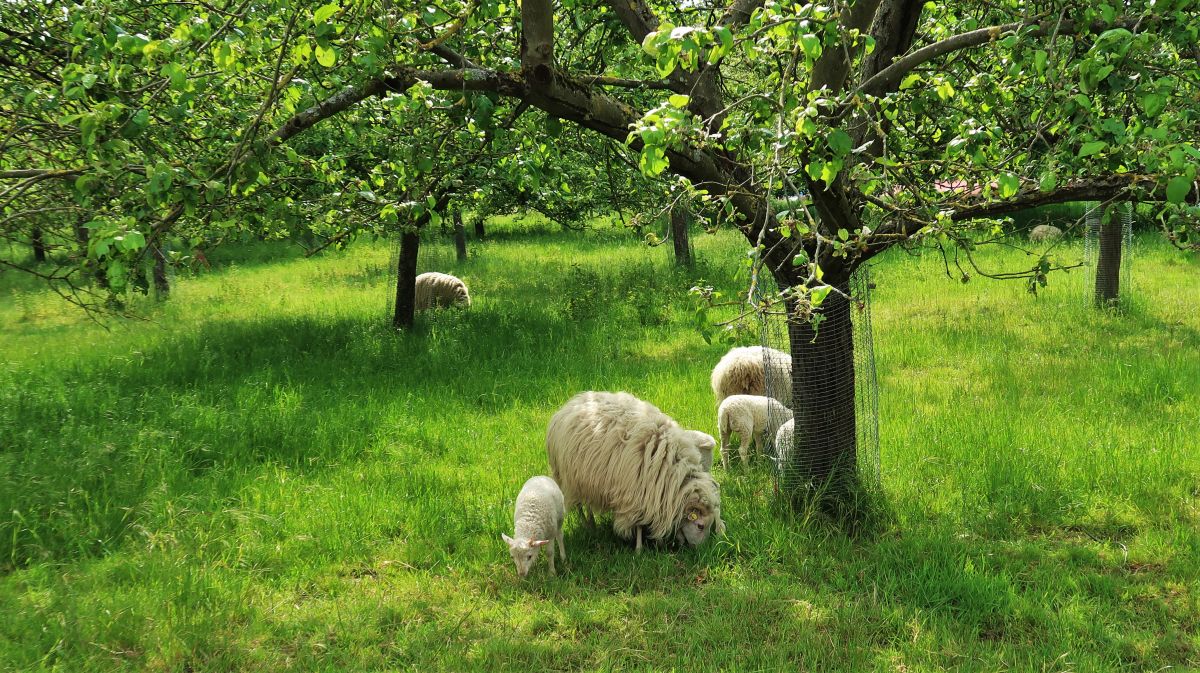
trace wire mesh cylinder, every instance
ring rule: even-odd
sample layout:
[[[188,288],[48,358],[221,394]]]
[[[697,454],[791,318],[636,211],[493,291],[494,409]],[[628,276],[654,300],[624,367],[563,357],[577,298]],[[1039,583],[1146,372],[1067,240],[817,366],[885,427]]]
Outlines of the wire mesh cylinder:
[[[792,412],[792,417],[770,414],[767,451],[774,465],[777,492],[788,499],[806,491],[825,488],[833,477],[850,475],[858,486],[878,487],[880,471],[878,440],[878,390],[874,360],[869,291],[869,271],[865,267],[856,272],[842,289],[827,296],[821,307],[819,322],[814,330],[812,322],[791,316],[782,310],[765,311],[761,314],[767,394],[785,403]]]
[[[1084,295],[1087,303],[1102,306],[1118,306],[1125,303],[1131,295],[1132,287],[1131,267],[1132,255],[1132,222],[1133,208],[1130,202],[1108,205],[1107,210],[1098,203],[1090,203],[1085,220],[1084,255]]]

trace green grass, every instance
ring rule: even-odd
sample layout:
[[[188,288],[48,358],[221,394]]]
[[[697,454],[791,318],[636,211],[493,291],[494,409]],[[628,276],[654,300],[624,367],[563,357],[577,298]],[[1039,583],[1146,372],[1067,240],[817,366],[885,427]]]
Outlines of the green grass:
[[[678,273],[662,248],[649,250],[619,232],[558,233],[506,223],[460,267],[446,243],[427,244],[421,267],[452,270],[472,287],[473,308],[425,316],[411,335],[385,329],[390,248],[366,244],[311,260],[266,244],[210,253],[215,270],[179,279],[170,303],[143,307],[151,320],[95,325],[31,285],[0,277],[0,640],[0,669],[17,671],[442,670],[977,670],[1140,671],[1200,667],[1200,290],[1200,263],[1146,238],[1135,253],[1135,297],[1124,315],[1085,309],[1080,275],[1058,275],[1035,299],[1018,283],[949,280],[934,256],[889,255],[876,266],[875,331],[880,390],[882,477],[888,515],[872,530],[852,537],[819,520],[801,521],[774,508],[766,466],[719,470],[728,536],[695,550],[653,550],[638,557],[608,532],[567,522],[568,572],[552,579],[542,562],[527,581],[519,582],[498,533],[510,530],[514,497],[527,476],[546,472],[543,439],[547,419],[569,396],[583,389],[624,389],[653,402],[691,428],[716,430],[708,374],[727,345],[707,345],[691,327],[686,290],[700,278],[732,292],[744,246],[731,233],[697,238],[700,268]],[[984,259],[996,266],[1020,262],[1016,253],[992,251]]]

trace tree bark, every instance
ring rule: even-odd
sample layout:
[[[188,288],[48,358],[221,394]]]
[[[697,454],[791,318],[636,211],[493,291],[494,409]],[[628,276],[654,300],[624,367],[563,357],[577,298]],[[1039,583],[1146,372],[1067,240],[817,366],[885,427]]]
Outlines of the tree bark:
[[[781,476],[785,485],[795,485],[795,489],[787,495],[794,504],[802,506],[810,502],[839,503],[857,482],[857,431],[852,302],[832,291],[820,306],[820,313],[825,316],[815,331],[810,321],[789,318],[788,329],[792,363],[793,404],[795,427],[793,450]],[[849,282],[835,284],[838,290],[849,293]]]
[[[166,300],[169,296],[170,292],[170,284],[167,272],[167,261],[165,253],[160,246],[154,246],[153,250],[153,254],[155,258],[155,263],[152,270],[153,282],[157,299],[160,301]]]
[[[465,229],[461,212],[454,213],[454,237],[457,261],[461,263],[467,261],[467,253]]]
[[[483,216],[476,215],[474,226],[475,238],[482,241],[485,236],[485,225]]]
[[[420,236],[417,230],[402,233],[400,252],[397,270],[397,279],[395,305],[393,325],[396,329],[407,329],[412,327],[414,321],[415,307],[415,283],[418,255],[420,244]]]
[[[692,266],[692,261],[688,231],[689,210],[683,206],[677,205],[672,208],[670,213],[671,233],[674,249],[676,266]]]
[[[1099,233],[1098,252],[1095,280],[1095,303],[1102,307],[1114,305],[1119,300],[1121,263],[1123,242],[1123,225],[1119,210],[1122,206],[1109,207],[1107,222],[1102,216]]]
[[[46,248],[41,227],[34,227],[31,233],[31,244],[35,261],[39,263],[46,261]]]

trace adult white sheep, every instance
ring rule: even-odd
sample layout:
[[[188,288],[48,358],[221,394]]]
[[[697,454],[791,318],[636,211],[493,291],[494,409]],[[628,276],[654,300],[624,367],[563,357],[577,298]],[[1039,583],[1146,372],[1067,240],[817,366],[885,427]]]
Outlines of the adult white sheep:
[[[722,401],[718,410],[718,426],[720,434],[721,458],[722,466],[727,469],[730,450],[730,436],[736,433],[740,439],[738,451],[743,463],[749,462],[749,448],[752,442],[757,453],[762,451],[764,434],[773,439],[777,429],[783,423],[792,419],[793,413],[777,400],[769,397],[756,395],[731,395]]]
[[[650,539],[661,540],[671,538],[699,546],[715,528],[719,535],[725,527],[720,517],[719,488],[704,464],[704,454],[710,456],[716,440],[703,432],[686,430],[656,407],[629,394],[591,391],[578,394],[555,413],[549,424],[546,443],[551,473],[563,492],[568,511],[578,504],[593,512],[612,511],[614,533],[625,539],[636,537],[636,550],[641,553],[644,526]]]
[[[562,561],[566,562],[562,526],[565,515],[564,498],[560,488],[550,477],[536,476],[527,480],[518,495],[514,513],[514,537],[502,533],[503,540],[507,543],[519,577],[524,578],[536,561],[541,547],[549,544],[547,556],[551,574],[556,574],[554,559],[555,541]]]
[[[728,396],[737,394],[754,395],[770,395],[788,407],[792,406],[791,356],[779,350],[760,346],[734,347],[724,355],[713,370],[711,377],[711,385],[718,407]]]
[[[436,272],[427,272],[417,276],[415,282],[415,310],[425,310],[432,307],[458,305],[469,307],[471,302],[466,285],[462,280],[452,275]]]
[[[1042,224],[1033,228],[1029,237],[1031,242],[1052,242],[1060,239],[1063,235],[1063,231],[1059,228],[1055,226],[1046,224]]]

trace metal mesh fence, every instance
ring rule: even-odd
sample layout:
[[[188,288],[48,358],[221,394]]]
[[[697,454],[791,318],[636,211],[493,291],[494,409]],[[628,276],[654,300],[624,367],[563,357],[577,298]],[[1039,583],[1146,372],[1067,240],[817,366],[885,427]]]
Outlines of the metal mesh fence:
[[[1084,298],[1089,304],[1102,305],[1120,305],[1126,303],[1132,292],[1132,277],[1131,273],[1133,208],[1130,202],[1109,205],[1106,214],[1100,203],[1090,203],[1085,217],[1084,248]]]
[[[827,296],[820,309],[823,316],[814,336],[808,320],[794,326],[801,338],[792,339],[789,334],[789,317],[779,304],[760,313],[767,395],[781,401],[793,414],[779,412],[773,407],[769,414],[766,450],[773,463],[777,493],[793,496],[804,489],[821,488],[820,475],[832,475],[852,459],[859,486],[878,487],[880,476],[878,429],[878,389],[873,348],[869,270],[862,266],[850,279],[847,298],[835,292]],[[793,403],[793,390],[810,398],[803,403]],[[802,352],[791,352],[793,342]]]

